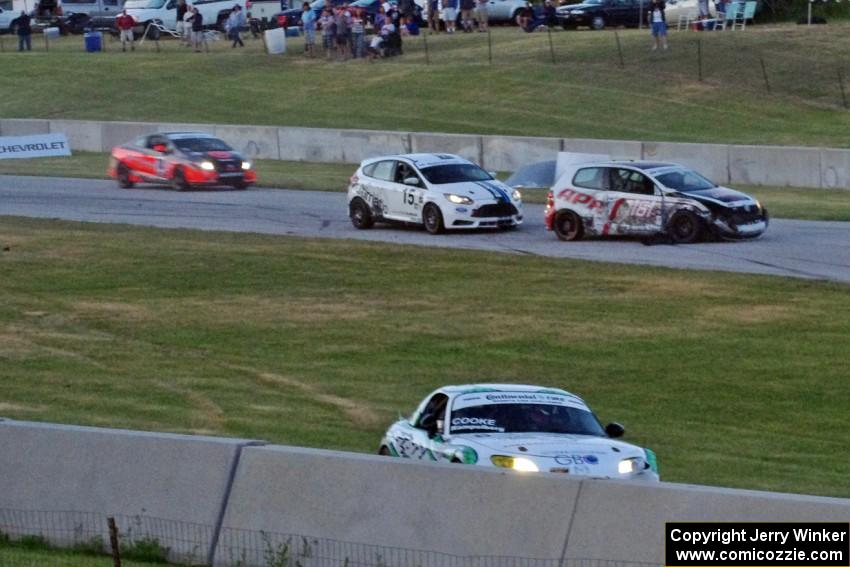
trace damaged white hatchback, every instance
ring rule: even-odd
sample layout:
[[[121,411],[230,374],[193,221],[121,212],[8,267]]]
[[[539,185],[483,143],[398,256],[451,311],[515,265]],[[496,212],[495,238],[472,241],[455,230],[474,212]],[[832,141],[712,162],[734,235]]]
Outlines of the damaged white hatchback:
[[[570,241],[589,236],[665,234],[675,243],[691,243],[707,237],[726,239],[751,239],[761,236],[769,225],[768,213],[757,200],[744,193],[717,185],[692,169],[671,163],[631,161],[572,163],[560,174],[548,196],[545,218],[546,229],[553,230],[560,239]]]
[[[496,384],[476,384],[440,388],[425,398],[409,418],[400,419],[389,428],[381,442],[379,453],[383,455],[423,460],[503,468],[523,472],[548,472],[600,478],[611,478],[654,482],[660,480],[654,451],[616,440],[624,434],[624,428],[615,422],[604,427],[582,399],[564,390],[530,385]]]

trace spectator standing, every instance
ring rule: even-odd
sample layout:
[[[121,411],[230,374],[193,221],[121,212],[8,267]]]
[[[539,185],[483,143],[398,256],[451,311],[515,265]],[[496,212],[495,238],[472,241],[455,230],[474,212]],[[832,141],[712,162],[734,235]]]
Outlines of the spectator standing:
[[[456,29],[457,13],[458,4],[459,0],[442,0],[443,4],[443,17],[447,33],[455,33]]]
[[[374,29],[379,32],[383,25],[388,19],[385,11],[382,6],[378,8],[378,12],[375,17],[373,24]]]
[[[314,55],[315,37],[317,17],[315,13],[311,8],[309,2],[304,2],[302,6],[302,14],[301,18],[305,39],[305,54],[312,58]]]
[[[131,47],[131,51],[134,51],[134,38],[133,29],[136,23],[134,18],[127,14],[127,10],[123,9],[122,13],[116,19],[116,24],[120,33],[120,39],[122,46],[122,51],[126,51],[126,43],[129,42]]]
[[[330,60],[332,49],[333,51],[335,40],[335,24],[333,15],[329,6],[326,6],[319,21],[322,31],[323,46],[325,51],[326,58]]]
[[[545,0],[543,12],[543,19],[546,26],[552,28],[556,28],[559,24],[557,17],[556,9],[554,5],[551,0]]]
[[[476,4],[476,0],[460,0],[461,16],[462,24],[464,29],[464,33],[469,33],[473,31],[473,14]]]
[[[185,0],[179,0],[176,9],[176,19],[175,30],[181,38],[182,42],[185,35],[184,28],[184,20],[187,10],[187,5]]]
[[[439,22],[439,0],[427,0],[427,11],[428,24],[431,34],[438,34],[440,29]]]
[[[241,6],[237,4],[233,7],[225,25],[228,36],[232,41],[232,48],[234,48],[238,45],[244,48],[244,44],[241,38],[240,33],[245,24],[245,17],[241,9]]]
[[[336,39],[337,47],[341,60],[344,61],[348,58],[348,48],[351,40],[350,36],[351,26],[351,15],[347,3],[337,9],[334,20],[336,31]]]
[[[186,11],[183,17],[183,42],[187,47],[191,46],[192,42],[192,23],[194,15],[193,7],[187,4]]]
[[[415,16],[415,4],[414,0],[398,0],[398,8],[401,16],[409,20]]]
[[[364,54],[365,17],[363,8],[355,8],[352,15],[351,29],[352,43],[352,52],[354,58],[362,58]]]
[[[191,23],[192,33],[192,42],[195,52],[201,52],[201,46],[204,41],[203,17],[196,6],[193,6],[192,11]]]
[[[651,23],[651,29],[654,40],[653,51],[657,50],[660,44],[665,50],[668,49],[667,36],[667,29],[665,11],[665,5],[664,0],[652,0],[649,12],[649,19]]]
[[[489,19],[488,10],[488,0],[477,0],[476,15],[478,23],[478,32],[486,32],[488,29],[488,17]]]
[[[698,10],[700,19],[710,18],[709,0],[698,0]]]
[[[20,16],[15,19],[17,29],[18,41],[18,51],[31,51],[32,47],[31,40],[31,18],[26,12],[22,10]]]

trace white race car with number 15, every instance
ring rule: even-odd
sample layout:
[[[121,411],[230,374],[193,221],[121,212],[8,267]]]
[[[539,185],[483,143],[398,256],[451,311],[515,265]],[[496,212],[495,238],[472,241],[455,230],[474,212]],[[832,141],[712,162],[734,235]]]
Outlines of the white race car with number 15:
[[[390,427],[381,443],[379,454],[414,459],[506,468],[524,472],[547,472],[594,477],[655,482],[659,480],[655,454],[650,450],[616,440],[625,432],[621,425],[613,423],[604,428],[582,399],[561,389],[524,385],[492,384],[463,385],[439,388],[424,400],[410,418],[399,420]]]
[[[520,192],[507,186],[476,165],[455,155],[445,154],[409,154],[365,159],[351,178],[348,193],[349,215],[353,225],[359,229],[371,228],[375,222],[396,222],[422,224],[429,233],[438,234],[447,229],[512,228],[522,223],[523,212]]]

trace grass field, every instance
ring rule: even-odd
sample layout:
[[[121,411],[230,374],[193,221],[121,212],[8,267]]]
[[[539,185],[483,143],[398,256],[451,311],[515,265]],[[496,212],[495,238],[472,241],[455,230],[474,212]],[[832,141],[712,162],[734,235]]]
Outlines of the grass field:
[[[496,28],[489,44],[487,34],[425,36],[405,42],[405,56],[379,62],[306,60],[301,54],[301,38],[291,39],[289,55],[273,57],[264,54],[260,40],[250,40],[244,50],[233,50],[223,41],[213,43],[210,53],[195,54],[171,41],[162,41],[160,53],[150,42],[134,53],[120,53],[114,41],[107,41],[107,53],[85,54],[81,36],[68,37],[52,43],[47,53],[41,36],[35,38],[37,52],[21,54],[10,50],[10,37],[0,58],[4,72],[0,116],[290,125],[626,139],[768,144],[846,146],[850,117],[842,98],[841,84],[849,81],[850,22],[818,26],[752,26],[743,32],[715,33],[672,32],[670,52],[651,53],[647,30],[555,32],[547,33],[525,34],[512,27]],[[616,41],[622,46],[622,69]]]
[[[281,443],[374,452],[384,428],[438,385],[488,380],[525,381],[564,387],[584,396],[604,421],[624,421],[628,440],[655,448],[665,480],[850,497],[850,462],[843,455],[850,428],[846,413],[850,398],[843,364],[850,335],[850,295],[844,285],[779,278],[624,266],[520,256],[348,242],[82,224],[0,217],[0,365],[4,379],[0,415],[21,419],[257,438]]]
[[[735,186],[757,197],[768,209],[773,217],[818,220],[850,221],[850,191],[823,189],[798,189],[782,187]],[[269,160],[255,160],[255,167],[258,173],[261,186],[326,191],[345,191],[355,166],[344,164],[326,164]],[[0,160],[0,174],[58,176],[103,179],[108,159],[106,154],[78,152],[69,158],[45,158],[30,160]],[[547,190],[525,190],[522,196],[526,203],[545,203]],[[508,174],[499,174],[503,178]]]

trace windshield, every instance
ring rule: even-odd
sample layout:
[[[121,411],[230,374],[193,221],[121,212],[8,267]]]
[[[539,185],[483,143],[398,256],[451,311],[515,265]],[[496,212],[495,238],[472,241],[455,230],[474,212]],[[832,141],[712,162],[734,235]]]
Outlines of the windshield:
[[[681,168],[661,174],[656,176],[656,179],[668,188],[684,192],[701,191],[715,188],[716,184],[699,174],[691,170]]]
[[[595,416],[588,410],[570,406],[536,403],[511,403],[501,404],[474,405],[455,410],[451,415],[451,433],[549,433],[605,436],[604,431]]]
[[[420,170],[429,183],[437,185],[471,181],[482,181],[493,180],[492,176],[478,166],[473,164],[446,164],[427,167]]]
[[[129,9],[156,9],[160,8],[164,5],[166,0],[127,0],[125,4],[124,3],[124,8]]]
[[[173,141],[178,149],[184,152],[197,152],[222,151],[229,151],[232,149],[227,144],[220,140],[215,138],[181,138]]]

